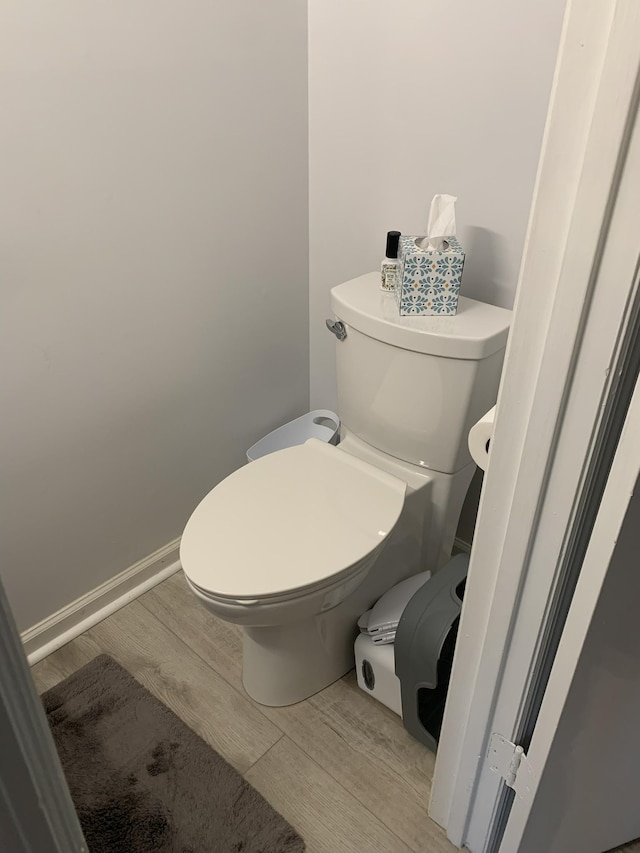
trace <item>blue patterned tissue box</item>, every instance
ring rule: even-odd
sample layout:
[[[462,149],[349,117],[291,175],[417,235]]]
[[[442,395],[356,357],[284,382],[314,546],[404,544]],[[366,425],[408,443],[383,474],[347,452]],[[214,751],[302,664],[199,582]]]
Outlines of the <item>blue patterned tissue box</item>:
[[[400,315],[452,315],[456,313],[465,255],[460,244],[455,237],[447,238],[448,247],[446,251],[419,248],[415,243],[421,237],[409,236],[401,236],[399,242],[397,283],[395,292]]]

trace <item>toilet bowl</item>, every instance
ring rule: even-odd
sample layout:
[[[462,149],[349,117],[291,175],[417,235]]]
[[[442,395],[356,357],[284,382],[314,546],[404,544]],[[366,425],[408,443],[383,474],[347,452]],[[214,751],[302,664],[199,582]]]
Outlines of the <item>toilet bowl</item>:
[[[353,638],[337,627],[342,620],[329,615],[360,586],[392,532],[403,508],[407,483],[331,445],[312,438],[304,444],[275,452],[236,471],[206,496],[189,519],[181,541],[180,558],[189,585],[202,604],[221,619],[245,627],[243,682],[247,693],[262,704],[289,705],[321,689],[345,673],[345,659],[350,660]]]
[[[399,317],[393,295],[379,290],[378,274],[369,274],[332,289],[331,302],[337,321],[328,328],[339,329],[336,356],[341,443],[336,447],[313,439],[257,459],[224,479],[201,501],[186,525],[180,548],[182,566],[191,590],[200,602],[218,617],[243,628],[243,683],[248,694],[262,704],[276,706],[296,703],[327,686],[353,668],[357,619],[395,584],[422,571],[435,572],[449,560],[462,504],[475,469],[467,447],[468,430],[495,403],[511,312],[460,296],[458,315],[445,317]]]

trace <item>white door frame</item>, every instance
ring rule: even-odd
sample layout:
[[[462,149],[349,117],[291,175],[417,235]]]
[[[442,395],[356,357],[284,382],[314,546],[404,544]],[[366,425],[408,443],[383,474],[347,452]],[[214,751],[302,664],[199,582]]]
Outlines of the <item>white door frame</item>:
[[[616,380],[615,370],[634,296],[634,278],[629,273],[628,221],[619,234],[610,232],[637,103],[640,57],[640,5],[634,0],[578,0],[567,8],[521,271],[513,323],[499,397],[489,465],[481,499],[448,702],[437,757],[430,813],[457,846],[467,845],[475,853],[486,850],[502,787],[497,776],[483,771],[489,736],[495,730],[513,740],[533,676],[538,653],[587,476],[605,406]],[[637,252],[637,237],[631,237],[631,248]]]
[[[0,849],[20,853],[89,853],[86,845],[49,727],[28,666],[26,657],[2,585],[0,581]]]

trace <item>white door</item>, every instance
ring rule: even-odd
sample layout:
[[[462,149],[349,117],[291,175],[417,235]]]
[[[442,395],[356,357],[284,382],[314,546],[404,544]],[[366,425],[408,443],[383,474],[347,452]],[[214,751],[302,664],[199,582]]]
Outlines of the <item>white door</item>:
[[[601,853],[640,836],[640,387],[638,385],[603,497],[530,744],[514,783],[516,791],[499,853]]]

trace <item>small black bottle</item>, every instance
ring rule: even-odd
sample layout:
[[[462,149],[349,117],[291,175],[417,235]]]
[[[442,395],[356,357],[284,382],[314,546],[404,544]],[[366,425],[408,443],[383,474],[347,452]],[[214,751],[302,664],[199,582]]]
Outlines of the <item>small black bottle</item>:
[[[398,271],[398,249],[401,232],[397,231],[389,231],[387,235],[385,256],[382,261],[381,266],[381,289],[392,293],[396,287]]]

